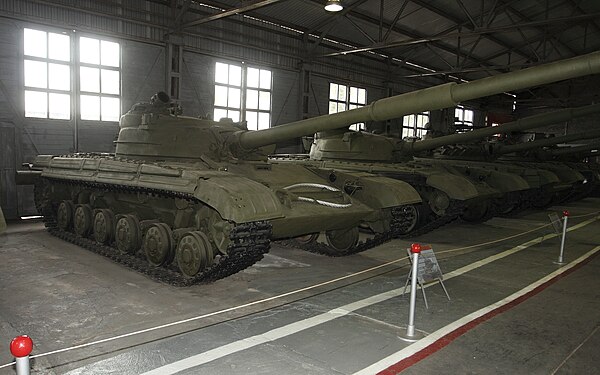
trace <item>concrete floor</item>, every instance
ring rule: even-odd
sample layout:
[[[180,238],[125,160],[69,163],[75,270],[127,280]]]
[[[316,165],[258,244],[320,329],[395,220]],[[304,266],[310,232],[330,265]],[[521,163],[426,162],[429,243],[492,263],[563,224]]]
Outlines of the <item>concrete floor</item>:
[[[175,363],[180,374],[353,374],[403,350],[411,351],[416,347],[398,338],[405,333],[408,316],[408,298],[396,292],[404,286],[409,262],[403,258],[410,242],[396,240],[357,255],[343,258],[330,258],[274,245],[264,260],[247,270],[213,284],[181,289],[159,284],[96,255],[48,235],[39,223],[10,224],[7,233],[0,237],[0,361],[0,366],[12,362],[8,347],[10,339],[19,334],[29,334],[35,342],[34,354],[41,354],[226,309],[230,310],[200,319],[104,343],[32,359],[34,374],[140,374],[155,369],[159,374],[175,373],[164,366]],[[600,317],[600,258],[592,256],[577,268],[553,280],[547,287],[468,330],[418,362],[409,356],[411,365],[402,373],[413,374],[455,373],[576,374],[600,373],[597,357]],[[445,284],[453,300],[447,300],[439,284],[426,287],[430,308],[426,311],[421,296],[417,301],[416,328],[432,336],[451,323],[519,291],[560,268],[552,263],[558,256],[559,240],[549,237],[549,227],[495,243],[488,242],[516,235],[546,225],[548,211],[529,212],[510,219],[495,218],[478,226],[458,222],[410,241],[432,244],[446,278]],[[568,234],[565,260],[569,263],[600,245],[600,215],[570,219],[571,226],[582,224]],[[600,212],[600,198],[590,198],[566,206],[552,207],[552,211],[570,210],[574,216]],[[399,258],[397,263],[356,274]],[[15,374],[12,367],[0,368],[0,374]],[[512,249],[508,256],[497,259],[491,257]],[[383,369],[374,367],[363,372],[374,373]],[[244,306],[273,296],[277,298]]]

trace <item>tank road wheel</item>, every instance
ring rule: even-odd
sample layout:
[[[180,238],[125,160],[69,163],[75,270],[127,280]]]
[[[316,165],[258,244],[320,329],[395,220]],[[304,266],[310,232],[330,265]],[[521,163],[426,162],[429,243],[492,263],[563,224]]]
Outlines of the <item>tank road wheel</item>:
[[[114,215],[111,210],[106,209],[102,209],[97,211],[94,217],[93,231],[95,240],[99,243],[104,244],[110,244],[114,239],[115,220]]]
[[[326,231],[326,237],[328,244],[338,252],[343,253],[348,251],[353,248],[357,244],[359,237],[359,231],[357,227],[348,229],[334,230]]]
[[[93,215],[92,210],[90,206],[86,204],[80,204],[76,206],[73,222],[74,220],[74,229],[76,234],[82,237],[86,237],[90,232],[92,228],[93,222]]]
[[[134,255],[140,247],[142,237],[138,219],[133,215],[124,215],[117,220],[115,231],[117,247],[120,250]]]
[[[319,233],[311,233],[313,234],[309,234],[301,236],[295,237],[294,240],[296,242],[300,245],[307,245],[311,244],[315,242],[319,236]]]
[[[188,278],[192,278],[203,269],[211,265],[212,265],[214,256],[212,246],[208,238],[204,233],[197,231],[193,231],[183,236],[180,240],[177,247],[176,254],[177,263],[182,274]]]
[[[164,264],[170,264],[173,260],[175,254],[173,245],[174,241],[171,229],[166,223],[157,223],[150,226],[145,235],[143,247],[147,259],[150,264],[154,266],[160,266]]]
[[[57,223],[58,227],[62,230],[67,231],[72,227],[73,221],[74,205],[72,201],[65,200],[60,203],[57,210]]]
[[[398,218],[398,222],[394,224],[394,231],[398,234],[405,234],[409,233],[415,229],[419,223],[419,219],[420,217],[418,209],[415,205],[406,205],[394,209],[394,219]]]
[[[212,211],[210,215],[208,222],[208,226],[211,239],[214,243],[217,248],[222,254],[226,254],[230,241],[229,235],[232,228],[232,224],[222,219],[216,211]]]
[[[428,196],[428,204],[432,212],[438,216],[443,216],[450,205],[450,200],[449,196],[445,193],[437,190],[435,190]]]

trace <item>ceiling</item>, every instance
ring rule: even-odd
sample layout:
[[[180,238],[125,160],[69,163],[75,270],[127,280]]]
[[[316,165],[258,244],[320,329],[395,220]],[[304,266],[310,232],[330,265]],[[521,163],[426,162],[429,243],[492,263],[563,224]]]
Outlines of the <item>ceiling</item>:
[[[220,18],[224,18],[222,10],[230,11],[230,16],[243,13],[301,31],[310,35],[341,43],[330,56],[314,56],[321,59],[334,55],[369,54],[406,61],[422,68],[406,76],[427,75],[452,75],[465,79],[472,79],[537,63],[571,57],[600,49],[600,1],[592,0],[341,0],[346,9],[335,14],[323,10],[324,0],[259,0],[255,1],[221,0],[217,1],[191,1],[191,8],[209,9],[202,4],[214,7],[211,11]],[[197,16],[190,21],[186,18],[187,27],[200,27],[208,21],[205,16]],[[200,20],[204,22],[195,25]]]
[[[162,0],[164,4],[178,9],[182,29],[189,31],[200,30],[210,22],[245,15],[300,32],[307,44],[325,46],[327,53],[312,47],[313,55],[308,58],[324,61],[361,55],[369,58],[388,62],[390,68],[388,73],[392,78],[405,79],[428,77],[446,81],[472,80],[537,64],[571,57],[600,50],[600,1],[596,0],[341,0],[345,10],[335,13],[323,11],[325,0],[256,0],[250,1],[228,0]],[[551,93],[550,97],[564,97],[565,87],[560,87],[557,92]],[[566,89],[573,94],[581,90],[570,86]]]

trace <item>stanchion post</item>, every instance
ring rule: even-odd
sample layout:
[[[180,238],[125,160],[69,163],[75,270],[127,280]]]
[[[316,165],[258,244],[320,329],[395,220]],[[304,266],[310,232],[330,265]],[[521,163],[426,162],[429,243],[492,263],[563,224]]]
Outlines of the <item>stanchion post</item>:
[[[414,342],[418,340],[424,336],[420,332],[416,332],[414,324],[416,303],[417,286],[418,282],[418,265],[419,255],[421,251],[421,244],[415,243],[411,245],[412,266],[411,277],[411,290],[409,312],[409,322],[407,328],[406,334],[400,338],[405,341]]]
[[[17,375],[30,375],[30,369],[29,356],[33,348],[33,342],[31,338],[26,335],[21,335],[23,336],[18,336],[13,339],[10,344],[10,348],[11,354],[15,357],[16,363],[16,369]]]
[[[568,216],[569,218],[570,214],[568,210],[564,210],[566,211],[563,211],[563,226],[561,242],[560,251],[559,257],[557,262],[554,263],[561,265],[564,264],[564,247],[566,239],[568,220]]]

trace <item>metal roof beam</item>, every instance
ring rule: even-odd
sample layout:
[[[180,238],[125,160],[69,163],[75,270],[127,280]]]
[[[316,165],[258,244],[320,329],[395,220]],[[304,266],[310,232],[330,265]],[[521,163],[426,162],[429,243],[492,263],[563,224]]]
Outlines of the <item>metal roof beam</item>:
[[[532,19],[526,16],[512,7],[513,6],[507,6],[506,9],[518,17],[523,21],[527,22],[531,22],[533,20]],[[578,54],[575,52],[568,46],[562,42],[561,43],[558,39],[554,38],[558,42],[562,45],[561,46],[571,53],[574,57]],[[538,31],[542,33],[546,33],[546,30],[539,28],[538,27]],[[571,18],[573,17],[569,17],[567,18]],[[547,14],[546,10],[545,13]]]
[[[467,24],[470,22],[465,22],[462,20],[449,14],[443,10],[428,2],[423,0],[410,0],[414,3],[428,10],[457,24],[466,27],[471,30],[475,30],[475,27]],[[485,38],[507,49],[512,49],[512,47],[507,44],[503,41],[493,36],[489,35]],[[515,52],[525,57],[530,57],[521,51],[516,50]]]
[[[425,36],[386,43],[376,43],[371,46],[367,46],[351,50],[336,52],[335,55],[340,55],[371,51],[394,47],[427,43],[431,43],[449,39],[475,37],[486,34],[504,32],[513,32],[515,28],[536,28],[540,25],[559,23],[572,22],[588,19],[596,17],[600,17],[600,12],[571,17],[561,18],[527,22],[526,23],[495,27],[483,28],[474,31],[464,32],[458,32],[442,35],[429,37]],[[525,59],[530,57],[528,55],[524,55]],[[539,40],[537,38],[531,41],[534,42]],[[515,51],[511,47],[508,51]],[[521,45],[517,48],[520,48],[527,45]],[[502,51],[501,55],[507,52]]]
[[[255,10],[272,4],[284,1],[286,0],[260,0],[250,4],[229,10],[216,14],[183,24],[181,28],[187,28],[198,25],[208,22],[228,17],[234,15],[240,14]]]

